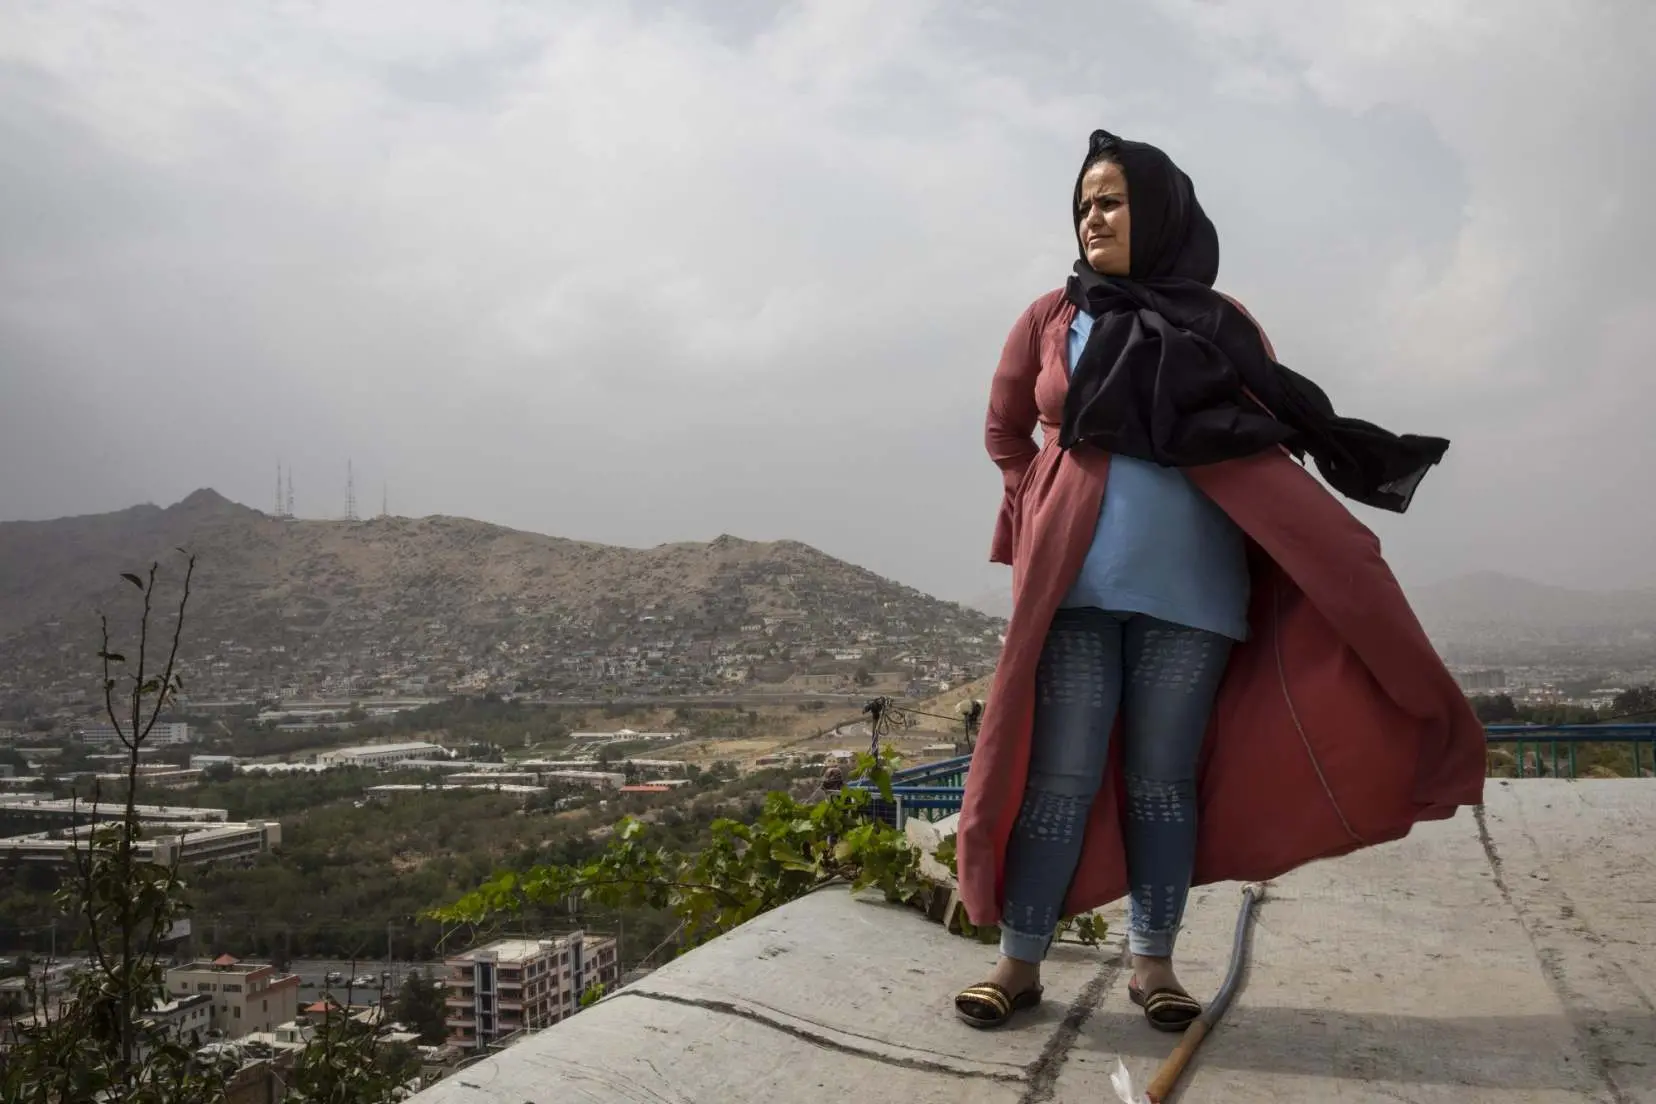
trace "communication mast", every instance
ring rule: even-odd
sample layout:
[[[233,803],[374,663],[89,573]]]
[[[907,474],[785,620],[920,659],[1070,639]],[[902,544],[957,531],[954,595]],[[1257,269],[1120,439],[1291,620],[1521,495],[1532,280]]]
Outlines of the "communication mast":
[[[380,517],[384,518],[389,517],[388,502],[388,483],[382,483],[382,507]]]
[[[359,521],[354,486],[354,471],[352,462],[348,460],[347,471],[347,493],[345,515],[345,521]]]
[[[274,517],[281,519],[291,519],[293,515],[293,499],[291,473],[291,467],[286,471],[286,491],[284,496],[284,472],[282,464],[278,460],[276,475],[276,487]]]

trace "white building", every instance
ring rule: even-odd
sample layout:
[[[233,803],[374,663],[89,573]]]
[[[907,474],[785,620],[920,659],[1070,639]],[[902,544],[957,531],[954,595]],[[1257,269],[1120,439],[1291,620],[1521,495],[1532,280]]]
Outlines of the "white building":
[[[207,1041],[212,1024],[213,999],[210,993],[192,993],[161,1003],[145,1015],[163,1038],[193,1048],[198,1047]]]
[[[439,745],[426,742],[409,742],[358,746],[334,749],[319,753],[316,757],[318,765],[383,767],[395,765],[410,761],[447,756],[446,750]]]
[[[315,1027],[308,1023],[302,1024],[293,1020],[276,1026],[272,1031],[251,1032],[241,1041],[245,1043],[262,1045],[275,1052],[288,1051],[302,1051],[315,1036]]]
[[[134,854],[143,861],[170,866],[249,858],[281,844],[281,829],[278,821],[256,821],[244,823],[178,823],[148,826],[143,837],[134,844]],[[0,839],[0,863],[12,861],[68,864],[90,846],[91,825],[32,833]]]
[[[182,722],[157,722],[142,741],[145,748],[185,744],[191,742],[192,734],[190,724]],[[120,734],[113,725],[103,724],[84,725],[75,731],[78,740],[88,746],[121,746]]]
[[[640,732],[624,728],[613,732],[576,732],[571,734],[569,738],[572,742],[597,743],[613,743],[638,741],[657,742],[671,742],[682,738],[687,734],[683,732]]]
[[[86,823],[94,819],[103,820],[121,819],[125,814],[124,803],[107,801],[95,806],[87,802],[66,798],[15,796],[0,798],[0,819],[35,822],[44,827],[63,827]],[[140,822],[147,824],[164,824],[224,822],[228,820],[228,811],[224,809],[161,806],[142,804],[133,808]]]
[[[179,1000],[200,993],[211,998],[211,1025],[233,1039],[257,1032],[269,1032],[295,1019],[298,1011],[299,976],[278,971],[271,965],[240,962],[231,956],[225,955],[211,961],[200,961],[166,970],[166,987],[169,995]]]

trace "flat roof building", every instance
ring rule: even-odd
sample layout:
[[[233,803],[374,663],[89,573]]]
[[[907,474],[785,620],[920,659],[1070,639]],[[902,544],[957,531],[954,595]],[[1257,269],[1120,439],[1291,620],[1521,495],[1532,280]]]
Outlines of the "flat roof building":
[[[318,764],[337,766],[359,766],[382,767],[440,756],[446,756],[446,750],[439,745],[427,742],[407,742],[359,746],[333,749],[319,753],[316,758]]]
[[[613,987],[618,976],[617,941],[612,937],[577,931],[564,936],[541,939],[506,939],[445,959],[446,977],[445,1001],[449,1043],[466,1049],[479,1050],[508,1035],[547,1027],[578,1012],[580,997],[593,982]]]
[[[226,954],[210,961],[199,961],[166,970],[166,989],[176,1001],[199,994],[209,995],[212,1000],[211,1026],[233,1039],[257,1032],[270,1032],[296,1018],[300,980],[297,975],[284,973],[267,964],[243,963]]]
[[[168,866],[250,858],[281,844],[281,827],[278,821],[254,821],[243,823],[168,824],[165,831],[151,830],[134,844],[135,853],[144,861]],[[63,864],[73,862],[77,852],[84,852],[91,844],[92,824],[0,838],[0,865],[22,862]]]

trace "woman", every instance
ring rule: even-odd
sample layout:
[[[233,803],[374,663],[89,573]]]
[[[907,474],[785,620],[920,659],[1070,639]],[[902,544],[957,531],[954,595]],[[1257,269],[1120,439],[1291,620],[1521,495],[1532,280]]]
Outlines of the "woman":
[[[1188,179],[1160,149],[1095,131],[1074,190],[1073,219],[1080,257],[1065,288],[1038,298],[1013,325],[992,385],[986,440],[1007,487],[991,558],[1013,566],[1014,609],[966,787],[956,844],[961,896],[973,924],[1001,926],[1001,955],[991,977],[956,996],[958,1014],[975,1027],[997,1026],[1040,1001],[1039,971],[1058,921],[1129,894],[1130,996],[1155,1028],[1181,1031],[1201,1013],[1174,973],[1173,950],[1190,886],[1225,880],[1268,880],[1309,861],[1404,837],[1415,824],[1481,801],[1484,773],[1483,730],[1413,615],[1370,532],[1298,463],[1308,453],[1333,488],[1362,503],[1401,513],[1448,441],[1392,434],[1369,423],[1337,416],[1318,387],[1277,363],[1268,340],[1239,305],[1214,291],[1219,243]]]

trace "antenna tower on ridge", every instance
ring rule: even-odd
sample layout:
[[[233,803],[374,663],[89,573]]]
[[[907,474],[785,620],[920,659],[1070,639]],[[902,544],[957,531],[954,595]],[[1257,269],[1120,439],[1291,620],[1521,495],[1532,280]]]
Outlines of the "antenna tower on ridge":
[[[380,517],[384,518],[389,516],[388,503],[388,483],[382,483],[382,507]]]
[[[293,484],[291,476],[291,466],[287,472],[285,516],[290,519],[295,516],[294,505],[294,497]]]
[[[347,471],[347,494],[345,516],[345,521],[359,521],[354,488],[354,471],[352,462],[348,460]]]
[[[285,517],[283,493],[283,479],[281,463],[278,459],[276,466],[276,487],[274,516],[280,518]]]

